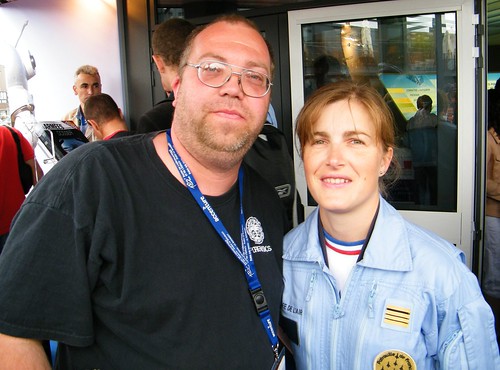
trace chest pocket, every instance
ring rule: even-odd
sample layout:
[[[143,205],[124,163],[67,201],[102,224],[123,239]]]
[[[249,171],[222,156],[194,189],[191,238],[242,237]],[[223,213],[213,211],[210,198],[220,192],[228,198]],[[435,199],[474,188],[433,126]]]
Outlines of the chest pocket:
[[[463,335],[461,331],[457,330],[443,345],[440,356],[442,363],[442,369],[446,370],[461,369],[465,370],[469,368],[467,364],[467,358],[465,353],[465,349],[463,339]]]

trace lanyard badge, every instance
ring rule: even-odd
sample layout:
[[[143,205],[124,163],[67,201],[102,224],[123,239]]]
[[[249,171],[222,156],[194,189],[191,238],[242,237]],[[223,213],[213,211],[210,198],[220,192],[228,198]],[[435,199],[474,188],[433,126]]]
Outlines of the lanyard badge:
[[[242,201],[243,197],[243,170],[240,166],[238,177],[240,201],[240,234],[242,246],[241,251],[231,237],[214,210],[200,190],[195,179],[187,166],[182,160],[175,149],[170,134],[170,129],[166,133],[168,145],[168,151],[176,166],[187,188],[219,235],[235,256],[243,266],[250,293],[257,312],[270,341],[276,360],[278,359],[278,341],[277,334],[274,327],[266,299],[257,275],[248,236],[245,230],[245,220]]]

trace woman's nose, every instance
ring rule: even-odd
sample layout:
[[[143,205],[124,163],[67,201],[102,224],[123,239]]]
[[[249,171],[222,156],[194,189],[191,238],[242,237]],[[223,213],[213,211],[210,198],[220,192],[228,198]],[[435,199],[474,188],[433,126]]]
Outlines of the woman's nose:
[[[327,156],[327,165],[334,167],[336,167],[340,165],[343,165],[344,161],[342,150],[340,146],[336,144],[330,144],[329,151],[328,149]]]

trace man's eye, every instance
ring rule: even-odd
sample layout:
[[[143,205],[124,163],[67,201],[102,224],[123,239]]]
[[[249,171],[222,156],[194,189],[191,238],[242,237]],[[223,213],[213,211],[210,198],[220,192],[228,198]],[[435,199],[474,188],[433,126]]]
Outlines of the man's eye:
[[[326,141],[322,139],[313,139],[312,141],[312,145],[318,145],[325,144]]]
[[[265,82],[265,76],[259,73],[249,71],[245,74],[245,78],[254,84],[259,85],[263,85]]]
[[[223,69],[222,65],[221,65],[217,63],[211,63],[203,66],[203,69],[208,72],[219,72]]]

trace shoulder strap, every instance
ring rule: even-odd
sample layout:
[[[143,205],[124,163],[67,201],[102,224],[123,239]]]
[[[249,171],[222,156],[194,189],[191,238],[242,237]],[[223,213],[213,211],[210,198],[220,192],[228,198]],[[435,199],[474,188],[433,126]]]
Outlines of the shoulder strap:
[[[9,127],[10,126],[5,126],[11,133],[13,138],[15,142],[17,147],[18,165],[20,166],[25,162],[21,147],[20,140],[16,132]]]

